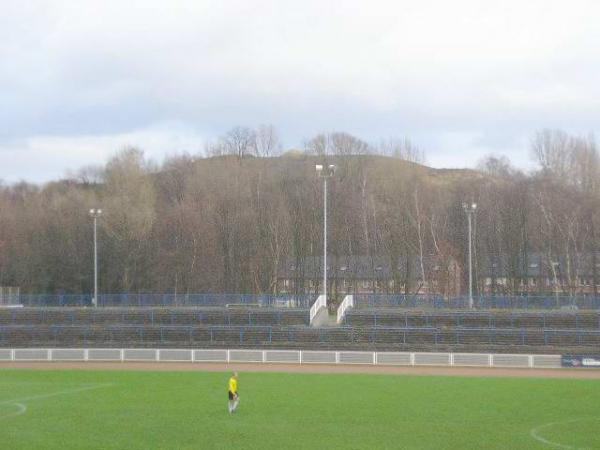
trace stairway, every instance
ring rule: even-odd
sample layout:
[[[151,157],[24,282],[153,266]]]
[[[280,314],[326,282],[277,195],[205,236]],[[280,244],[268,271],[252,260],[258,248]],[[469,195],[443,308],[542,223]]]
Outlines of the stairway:
[[[341,326],[337,323],[337,319],[336,315],[327,314],[327,320],[323,320],[323,322],[319,325],[322,327],[337,327]]]
[[[341,326],[337,323],[337,319],[336,315],[329,314],[326,308],[323,308],[315,318],[310,326],[321,328],[332,328]]]
[[[330,314],[324,296],[320,296],[311,307],[310,315],[311,319],[310,323],[312,327],[325,327],[332,328],[341,326],[337,322],[338,314],[343,314],[348,308],[352,308],[354,305],[352,295],[347,295],[338,309],[333,312],[333,314]]]

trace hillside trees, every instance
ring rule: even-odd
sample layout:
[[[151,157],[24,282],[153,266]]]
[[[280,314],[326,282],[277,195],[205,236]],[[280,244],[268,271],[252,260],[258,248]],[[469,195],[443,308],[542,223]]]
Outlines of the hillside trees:
[[[149,175],[150,169],[140,150],[133,148],[129,148],[120,152],[108,162],[105,171],[103,189],[99,198],[104,214],[100,221],[103,240],[102,249],[111,256],[109,265],[104,260],[103,279],[104,286],[110,286],[112,291],[122,290],[127,291],[144,289],[146,274],[151,273],[150,267],[161,261],[152,261],[153,244],[156,237],[153,233],[156,220],[156,201],[154,184]]]
[[[237,126],[211,146],[213,157],[185,154],[169,157],[160,168],[151,164],[139,149],[127,148],[116,154],[104,167],[83,169],[74,178],[38,186],[23,183],[0,187],[0,285],[20,286],[23,292],[80,293],[92,290],[92,221],[88,214],[89,208],[102,208],[104,213],[99,220],[100,285],[103,292],[157,292],[180,293],[217,292],[276,293],[280,268],[291,262],[299,282],[294,288],[299,293],[320,291],[320,281],[305,287],[304,261],[318,261],[323,252],[323,182],[315,175],[315,164],[337,164],[338,172],[328,183],[328,229],[330,266],[340,266],[345,258],[359,258],[366,272],[376,275],[383,261],[391,270],[392,284],[370,286],[376,292],[418,293],[424,284],[434,284],[440,293],[453,294],[453,280],[460,276],[463,292],[466,286],[467,228],[462,202],[478,202],[474,226],[476,293],[487,288],[498,294],[516,294],[523,290],[522,274],[542,266],[564,280],[559,289],[567,293],[577,293],[586,265],[593,268],[594,287],[598,283],[596,253],[600,222],[600,164],[594,137],[577,138],[560,132],[543,131],[534,137],[531,150],[540,169],[527,175],[517,170],[503,157],[489,157],[475,170],[435,170],[416,163],[424,158],[409,140],[389,140],[375,146],[347,133],[324,133],[306,141],[305,152],[281,155],[281,145],[275,129],[267,125],[254,130]],[[535,286],[541,292],[552,288],[540,282]],[[502,273],[508,273],[509,283],[501,283]]]

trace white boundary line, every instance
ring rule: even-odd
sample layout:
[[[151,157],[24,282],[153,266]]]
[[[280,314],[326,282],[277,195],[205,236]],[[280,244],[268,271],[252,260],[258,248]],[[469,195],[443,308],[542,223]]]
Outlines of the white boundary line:
[[[51,393],[19,398],[0,401],[0,405],[4,404],[8,404],[18,402],[23,402],[33,400],[43,399],[61,395],[65,395],[75,393],[98,389],[106,387],[115,386],[111,382],[106,384],[100,384],[88,385],[78,388],[67,390],[59,391]]]
[[[8,403],[17,407],[18,410],[16,412],[10,413],[0,416],[0,420],[6,419],[12,417],[18,416],[23,414],[27,411],[27,407],[20,403],[16,402],[14,403]]]
[[[537,441],[550,446],[561,449],[570,450],[586,450],[586,448],[575,447],[551,441],[545,438],[540,435],[540,431],[546,428],[549,428],[556,425],[572,423],[580,422],[586,420],[596,420],[600,421],[600,418],[596,418],[584,417],[585,418],[572,419],[570,420],[553,422],[545,424],[535,427],[530,430],[530,436]]]
[[[56,396],[71,394],[113,386],[115,384],[97,384],[95,385],[90,385],[79,388],[68,390],[59,391],[51,393],[6,400],[0,401],[0,405],[13,405],[17,407],[17,411],[12,413],[7,414],[0,416],[0,420],[2,420],[24,414],[27,410],[27,406],[20,402],[27,402],[32,400],[36,400],[50,398]]]

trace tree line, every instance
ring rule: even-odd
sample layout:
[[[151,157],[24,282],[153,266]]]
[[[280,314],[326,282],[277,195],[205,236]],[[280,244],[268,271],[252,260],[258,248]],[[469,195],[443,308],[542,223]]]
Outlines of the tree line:
[[[98,221],[99,281],[101,292],[210,293],[276,293],[278,273],[284,261],[295,260],[299,268],[304,258],[322,255],[322,184],[315,174],[315,164],[334,164],[339,168],[329,184],[329,255],[387,257],[392,267],[403,267],[393,274],[395,292],[418,293],[424,283],[443,285],[444,270],[433,273],[422,262],[428,258],[455,262],[464,269],[467,257],[466,216],[461,205],[465,202],[478,202],[474,236],[476,292],[484,290],[484,270],[494,259],[503,258],[510,283],[491,287],[499,293],[518,293],[522,288],[522,267],[534,253],[552,270],[560,270],[561,288],[565,293],[578,293],[582,271],[596,283],[596,256],[600,199],[600,165],[595,140],[555,130],[541,130],[531,139],[531,152],[538,169],[527,173],[514,168],[505,157],[490,156],[481,161],[477,170],[432,169],[424,165],[424,153],[407,139],[387,139],[373,145],[347,133],[321,134],[305,142],[303,149],[284,153],[277,132],[271,125],[253,129],[238,127],[206,146],[202,155],[183,154],[171,157],[159,166],[147,160],[141,150],[129,147],[116,154],[104,167],[86,167],[71,177],[42,186],[26,183],[0,186],[0,286],[19,286],[24,293],[89,293],[93,290],[92,225],[89,208],[103,208],[103,214]],[[551,262],[564,261],[560,268]]]

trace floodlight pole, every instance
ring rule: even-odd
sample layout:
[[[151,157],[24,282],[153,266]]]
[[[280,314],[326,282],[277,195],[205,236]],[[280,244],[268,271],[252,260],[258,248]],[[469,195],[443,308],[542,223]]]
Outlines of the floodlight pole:
[[[327,179],[334,175],[335,169],[335,165],[328,165],[325,169],[323,165],[316,165],[316,171],[318,176],[323,179],[323,206],[324,218],[323,225],[324,223],[323,240],[324,251],[323,262],[323,289],[322,289],[325,302],[327,302]]]
[[[557,261],[551,261],[552,268],[554,281],[554,288],[555,300],[557,309],[561,308],[560,307],[560,304],[558,288],[557,267],[559,267],[559,262]]]
[[[472,265],[472,216],[475,212],[477,205],[476,203],[468,204],[463,202],[463,208],[467,214],[468,220],[468,243],[469,247],[468,254],[469,278],[469,309],[472,309],[474,305],[473,294],[473,288]]]
[[[90,209],[90,215],[93,219],[94,258],[94,295],[92,303],[94,307],[98,307],[98,269],[97,246],[97,219],[102,213],[102,209]]]
[[[327,300],[327,178],[323,176],[324,186],[323,184],[324,194],[323,204],[324,206],[324,253],[323,262],[324,266],[323,279],[323,295],[325,296],[325,300]]]

